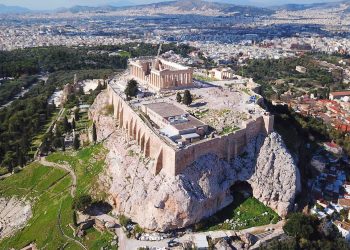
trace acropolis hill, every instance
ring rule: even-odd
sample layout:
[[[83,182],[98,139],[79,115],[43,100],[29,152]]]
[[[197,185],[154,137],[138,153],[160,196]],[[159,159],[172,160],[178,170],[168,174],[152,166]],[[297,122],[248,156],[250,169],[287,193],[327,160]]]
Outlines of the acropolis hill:
[[[273,116],[271,116],[257,104],[261,97],[246,86],[216,85],[193,83],[192,69],[175,63],[156,58],[138,59],[130,61],[130,68],[128,72],[112,80],[108,86],[109,103],[114,106],[114,115],[120,128],[124,129],[125,133],[139,145],[145,156],[155,160],[153,171],[156,174],[163,170],[167,175],[176,175],[182,172],[184,168],[194,162],[200,156],[212,153],[228,161],[242,153],[248,142],[260,133],[267,135],[273,131]],[[141,92],[136,99],[127,101],[123,91],[128,80],[134,78],[141,84]],[[176,102],[176,93],[186,88],[190,90],[195,99],[195,103],[188,107]]]
[[[293,208],[295,196],[300,188],[299,172],[292,158],[279,135],[273,131],[273,117],[261,107],[262,98],[254,90],[259,90],[259,86],[249,79],[226,79],[209,83],[193,79],[193,69],[157,58],[139,58],[130,61],[128,70],[110,80],[107,89],[98,95],[89,112],[89,116],[96,123],[98,141],[103,141],[109,152],[106,159],[108,167],[105,174],[101,178],[101,184],[108,189],[110,203],[114,208],[115,214],[124,214],[144,228],[157,231],[164,231],[186,227],[214,214],[231,203],[233,199],[230,190],[235,183],[245,181],[251,185],[254,197],[278,212],[279,216],[284,216]],[[129,100],[124,93],[127,83],[132,78],[139,83],[139,92],[137,96]],[[188,106],[176,101],[177,92],[182,94],[186,89],[191,91],[193,102]]]

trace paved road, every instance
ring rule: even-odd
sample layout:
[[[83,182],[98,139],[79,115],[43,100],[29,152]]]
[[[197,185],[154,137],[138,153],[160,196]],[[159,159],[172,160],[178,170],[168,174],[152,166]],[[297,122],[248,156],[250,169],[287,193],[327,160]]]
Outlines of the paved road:
[[[206,239],[206,236],[210,236],[212,238],[222,238],[227,236],[229,237],[239,235],[243,235],[247,233],[256,234],[259,240],[272,234],[273,231],[266,232],[267,229],[272,229],[276,231],[282,230],[283,224],[284,226],[285,221],[281,221],[276,224],[271,224],[262,226],[254,227],[238,231],[232,230],[213,231],[207,232],[190,233],[183,236],[175,239],[177,242],[183,243],[189,241],[200,241]],[[119,243],[119,250],[135,250],[141,247],[157,247],[161,248],[167,247],[167,243],[172,239],[166,239],[159,241],[141,241],[134,239],[128,239],[122,229],[120,227],[116,229],[116,234],[118,235]]]
[[[4,179],[11,176],[13,173],[6,173],[8,174],[2,175],[0,176],[0,180]]]
[[[37,82],[30,85],[30,86],[25,89],[22,90],[17,94],[8,102],[7,103],[0,106],[0,109],[2,109],[9,106],[16,100],[23,96],[31,90],[29,89],[31,89],[39,83],[40,82]],[[48,79],[48,75],[44,74],[43,75],[39,75],[38,80],[42,80],[46,83]]]
[[[75,173],[71,167],[69,165],[65,164],[60,164],[52,162],[47,161],[45,157],[41,157],[39,161],[43,166],[51,167],[65,170],[66,171],[70,174],[72,178],[71,195],[73,197],[74,197],[76,192],[77,178]]]

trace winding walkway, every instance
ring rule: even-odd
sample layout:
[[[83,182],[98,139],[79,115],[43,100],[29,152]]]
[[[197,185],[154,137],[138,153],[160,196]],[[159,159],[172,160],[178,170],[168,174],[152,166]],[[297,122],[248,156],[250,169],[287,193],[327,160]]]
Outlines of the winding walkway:
[[[69,165],[65,164],[60,164],[52,162],[47,161],[45,157],[41,157],[39,160],[39,161],[43,166],[56,168],[58,169],[62,169],[68,172],[72,178],[72,180],[71,193],[70,191],[71,197],[73,197],[74,198],[76,191],[77,178],[73,170]],[[61,212],[62,202],[59,209],[59,211],[57,221],[58,226],[61,233],[64,237],[70,241],[72,241],[79,245],[82,248],[86,250],[88,249],[79,241],[65,234],[65,233],[62,228],[61,223]]]
[[[65,170],[65,171],[69,172],[69,173],[72,178],[71,195],[74,198],[76,191],[77,182],[77,178],[75,173],[73,169],[68,165],[66,164],[60,164],[52,162],[47,161],[45,157],[41,157],[39,160],[40,163],[44,166],[56,168]]]
[[[62,203],[61,203],[58,215],[58,226],[60,231],[63,236],[69,240],[74,242],[80,246],[85,250],[87,250],[87,249],[82,243],[75,239],[71,237],[70,237],[64,233],[64,232],[61,225],[61,211]]]

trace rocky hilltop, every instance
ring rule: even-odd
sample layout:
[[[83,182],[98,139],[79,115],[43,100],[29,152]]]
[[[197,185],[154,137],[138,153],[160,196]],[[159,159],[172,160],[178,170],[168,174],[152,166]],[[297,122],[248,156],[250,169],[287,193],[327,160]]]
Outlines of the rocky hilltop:
[[[24,227],[32,215],[31,207],[29,202],[12,197],[11,199],[0,198],[0,240],[11,235],[18,230]]]
[[[238,181],[247,181],[252,187],[254,197],[278,212],[279,216],[285,216],[289,210],[293,208],[296,194],[300,189],[300,179],[298,170],[291,155],[286,148],[281,138],[276,132],[266,136],[260,135],[248,143],[245,153],[229,162],[220,159],[215,155],[210,154],[201,156],[181,174],[175,177],[168,176],[162,172],[157,175],[152,174],[150,170],[153,164],[152,159],[144,158],[140,149],[136,143],[126,137],[122,130],[116,127],[116,123],[113,117],[105,113],[107,102],[106,92],[102,92],[96,99],[90,110],[90,117],[96,122],[98,140],[104,140],[109,152],[106,160],[108,166],[105,174],[100,181],[109,189],[110,199],[117,213],[125,214],[143,227],[151,230],[162,231],[184,227],[197,222],[206,217],[211,215],[231,203],[233,199],[230,193],[230,187]]]

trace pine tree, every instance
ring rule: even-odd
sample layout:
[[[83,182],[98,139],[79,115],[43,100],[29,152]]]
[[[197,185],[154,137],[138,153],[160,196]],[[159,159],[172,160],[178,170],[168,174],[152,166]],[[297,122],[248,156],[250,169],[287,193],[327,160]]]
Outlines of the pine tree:
[[[65,132],[69,132],[71,130],[71,126],[69,122],[68,121],[67,115],[66,117],[65,115],[63,122],[63,127]]]
[[[94,124],[93,122],[92,133],[93,142],[96,143],[97,139],[97,134],[95,122]]]
[[[80,112],[79,114],[80,110],[78,107],[76,110],[75,108],[74,115],[75,121],[79,121],[80,117]]]
[[[74,131],[76,127],[75,121],[74,117],[72,120],[71,126]]]
[[[61,137],[62,151],[65,151],[65,141],[63,137]]]
[[[187,105],[188,107],[192,102],[192,96],[189,90],[185,90],[183,98],[183,104]]]
[[[80,141],[78,135],[75,135],[73,142],[73,148],[76,150],[78,150],[80,146]]]
[[[128,81],[127,84],[126,88],[125,88],[124,92],[128,98],[136,96],[138,92],[138,82],[136,80],[132,79]]]
[[[180,93],[178,92],[177,91],[176,99],[178,103],[181,103],[182,101],[182,97]]]
[[[19,156],[18,163],[21,168],[22,168],[24,167],[26,163],[26,159],[24,153],[25,152],[20,151]]]
[[[47,138],[44,138],[44,139],[41,146],[41,153],[45,155],[46,154],[48,153],[50,145],[49,146],[49,142]]]

